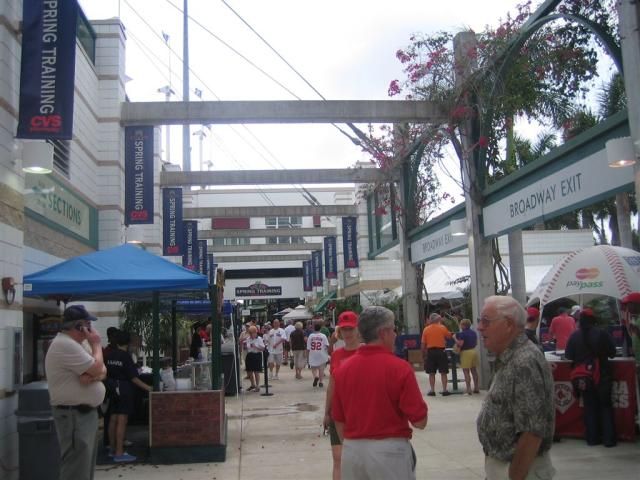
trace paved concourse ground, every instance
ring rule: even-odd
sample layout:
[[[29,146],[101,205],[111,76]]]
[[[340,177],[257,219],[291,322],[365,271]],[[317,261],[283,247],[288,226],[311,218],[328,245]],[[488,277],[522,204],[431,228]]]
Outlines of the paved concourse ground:
[[[208,479],[241,480],[323,480],[331,478],[331,456],[328,436],[323,436],[321,424],[326,389],[313,388],[310,370],[304,372],[304,380],[295,380],[293,371],[283,367],[279,379],[272,382],[274,396],[268,397],[253,393],[227,398],[226,409],[229,416],[227,461],[219,464],[211,463],[167,465],[106,465],[97,467],[95,480],[119,479],[128,480],[203,480]],[[448,397],[425,397],[429,405],[429,421],[426,430],[416,432],[412,441],[418,457],[417,479],[438,479],[467,480],[484,478],[482,451],[476,435],[475,422],[484,394],[479,395],[452,395]],[[589,447],[582,440],[564,439],[552,447],[552,459],[558,471],[557,480],[623,480],[640,479],[640,443],[621,442],[617,448]],[[427,378],[424,372],[416,372],[424,395],[427,391]]]

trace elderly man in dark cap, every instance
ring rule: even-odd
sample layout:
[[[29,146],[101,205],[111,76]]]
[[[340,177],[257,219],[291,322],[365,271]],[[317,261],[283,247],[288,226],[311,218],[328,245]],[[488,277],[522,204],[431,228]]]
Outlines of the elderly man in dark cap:
[[[98,417],[97,406],[101,404],[105,395],[105,387],[101,381],[106,375],[100,336],[90,324],[98,319],[89,313],[83,305],[74,305],[65,309],[61,331],[53,340],[46,354],[45,367],[61,455],[60,472],[60,480],[92,480],[97,450],[96,436],[98,427]]]

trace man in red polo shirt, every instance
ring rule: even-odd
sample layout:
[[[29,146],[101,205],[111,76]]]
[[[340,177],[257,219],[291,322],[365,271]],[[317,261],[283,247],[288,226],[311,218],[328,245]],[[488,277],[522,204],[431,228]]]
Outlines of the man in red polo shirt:
[[[334,374],[335,378],[331,412],[339,436],[343,441],[341,464],[342,480],[387,478],[400,479],[415,479],[415,456],[409,440],[412,435],[412,428],[425,429],[427,422],[427,406],[419,389],[413,370],[409,364],[393,354],[396,335],[393,313],[387,308],[374,306],[365,308],[359,318],[358,328],[363,344],[354,355],[343,363]]]
[[[567,308],[562,307],[558,309],[559,315],[552,319],[549,329],[551,336],[556,339],[556,350],[565,350],[568,340],[572,333],[576,331],[576,322],[573,317],[569,316]]]

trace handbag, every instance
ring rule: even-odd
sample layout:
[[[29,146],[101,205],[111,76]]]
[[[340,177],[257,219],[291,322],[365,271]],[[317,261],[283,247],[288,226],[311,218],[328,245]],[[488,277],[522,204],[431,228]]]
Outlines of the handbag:
[[[580,392],[593,391],[598,385],[600,381],[600,363],[598,357],[593,360],[585,363],[580,363],[574,366],[570,373],[570,380],[575,390]]]
[[[597,387],[600,381],[600,361],[593,348],[589,343],[583,331],[582,333],[584,342],[590,353],[591,354],[587,360],[574,365],[570,373],[570,379],[574,389],[577,392],[583,392],[594,391]]]
[[[455,342],[452,348],[452,352],[455,354],[460,354],[461,350],[461,346],[456,342]]]

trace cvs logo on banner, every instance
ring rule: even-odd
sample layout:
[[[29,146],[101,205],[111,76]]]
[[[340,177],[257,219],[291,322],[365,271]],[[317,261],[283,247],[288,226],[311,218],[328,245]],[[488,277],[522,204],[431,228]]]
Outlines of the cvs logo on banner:
[[[62,125],[62,119],[60,115],[56,114],[57,115],[40,115],[31,117],[30,122],[30,132],[50,132],[57,133],[61,131]]]
[[[133,220],[144,220],[148,219],[148,213],[145,209],[141,211],[132,211],[130,214],[130,218]]]

